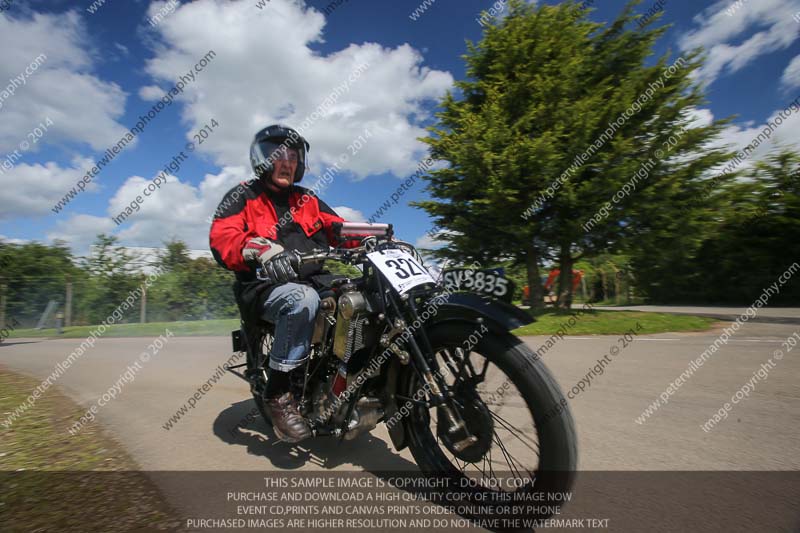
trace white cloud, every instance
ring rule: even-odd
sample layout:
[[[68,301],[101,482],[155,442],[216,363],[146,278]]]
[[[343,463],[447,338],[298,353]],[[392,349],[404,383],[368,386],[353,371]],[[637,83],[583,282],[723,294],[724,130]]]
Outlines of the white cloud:
[[[744,3],[734,12],[729,12],[732,2],[728,0],[720,0],[693,18],[697,28],[682,36],[680,43],[681,48],[686,50],[701,46],[706,48],[709,56],[706,64],[698,75],[701,80],[711,82],[725,72],[732,73],[741,69],[762,55],[787,48],[798,38],[798,25],[791,17],[800,7],[800,0],[755,0]],[[754,33],[740,42],[735,41],[752,30]]]
[[[768,141],[762,143],[753,151],[748,159],[740,165],[741,169],[747,168],[753,165],[756,161],[764,159],[767,154],[778,149],[789,148],[800,150],[800,112],[796,111],[783,120],[781,124],[777,124]],[[782,110],[778,109],[770,115],[767,122],[760,124],[751,121],[740,125],[730,125],[724,128],[719,139],[711,144],[715,147],[728,146],[735,150],[741,150],[753,142],[770,122],[775,123],[775,119]],[[706,112],[710,115],[710,111],[702,110]]]
[[[781,79],[781,84],[784,89],[789,90],[800,87],[800,55],[797,55],[785,69]]]
[[[346,221],[351,222],[366,222],[366,218],[361,211],[348,207],[344,206],[332,207],[334,211]]]
[[[167,183],[146,198],[142,192],[152,179],[136,176],[128,178],[109,201],[105,216],[76,215],[58,222],[55,229],[47,235],[48,239],[58,238],[67,241],[76,252],[84,254],[99,232],[114,233],[124,246],[161,247],[165,241],[176,239],[182,240],[193,250],[207,250],[210,220],[226,192],[247,178],[246,169],[242,167],[229,167],[216,174],[207,174],[198,187],[172,176],[167,176]],[[345,206],[336,206],[334,211],[348,221],[362,222],[366,219],[361,211]],[[120,226],[112,220],[133,203],[139,206]],[[138,194],[142,196],[141,204],[135,201]]]
[[[247,178],[245,167],[228,167],[218,174],[207,174],[200,185],[196,187],[173,176],[168,176],[168,182],[150,197],[144,198],[139,211],[130,216],[117,232],[123,244],[131,246],[160,246],[165,241],[176,238],[186,242],[189,247],[195,249],[208,249],[209,220],[217,208],[225,193]],[[118,215],[139,195],[150,180],[137,176],[128,178],[109,203],[108,210],[109,219]],[[358,210],[345,206],[335,206],[334,211],[348,221],[365,222],[365,216]]]
[[[449,244],[449,242],[441,239],[441,237],[447,234],[455,235],[455,232],[445,229],[432,233],[428,232],[417,239],[415,246],[419,248],[432,249],[437,249]]]
[[[117,84],[105,82],[92,74],[93,58],[90,54],[86,28],[78,15],[73,11],[59,14],[34,14],[28,18],[13,18],[5,14],[0,15],[0,47],[2,54],[0,61],[0,91],[7,89],[8,80],[19,78],[14,94],[4,94],[0,127],[0,152],[12,152],[32,129],[49,117],[53,123],[43,137],[45,143],[71,142],[86,143],[98,150],[106,148],[110,140],[121,136],[126,129],[116,121],[124,112],[126,95]],[[31,65],[38,62],[38,68]]]
[[[133,213],[119,226],[111,220],[130,206],[151,180],[138,176],[129,177],[111,199],[107,208],[107,216],[76,215],[58,222],[55,229],[48,233],[47,238],[51,240],[57,238],[67,241],[77,254],[86,254],[97,234],[103,232],[117,235],[124,246],[162,247],[164,242],[174,239],[183,240],[191,250],[208,250],[209,221],[226,192],[247,178],[246,169],[242,167],[228,167],[218,174],[207,174],[199,186],[194,186],[174,176],[167,176],[168,181],[157,191],[143,200],[138,211]],[[348,221],[362,222],[366,219],[361,211],[345,206],[335,206],[334,211]]]
[[[85,169],[90,168],[93,163],[87,159],[76,158],[72,163],[72,167],[62,167],[52,161],[45,164],[33,164],[19,163],[13,168],[0,175],[0,219],[18,217],[26,217],[53,214],[51,208],[85,175]],[[92,182],[87,186],[87,190],[92,190],[98,188],[96,184]]]
[[[422,56],[407,43],[392,49],[373,43],[354,44],[324,56],[309,46],[322,41],[325,18],[319,11],[293,0],[271,0],[263,10],[257,9],[252,0],[226,1],[198,0],[183,4],[156,28],[158,42],[155,57],[147,62],[146,70],[163,89],[169,88],[177,77],[189,71],[198,60],[212,49],[217,55],[187,88],[182,100],[186,105],[183,116],[194,132],[215,117],[221,126],[202,147],[221,165],[245,165],[252,134],[269,123],[284,123],[298,127],[329,98],[321,117],[302,132],[312,145],[310,154],[313,168],[322,168],[338,160],[342,153],[350,157],[342,167],[360,177],[387,171],[402,177],[412,171],[427,148],[415,139],[427,133],[417,122],[426,116],[424,103],[439,98],[454,83],[451,74],[422,66]],[[351,153],[349,146],[367,127],[371,135],[356,154]],[[158,93],[153,87],[139,90],[144,98]],[[369,66],[358,75],[352,75],[363,65]]]
[[[247,178],[244,167],[230,167],[217,174],[207,174],[199,186],[194,186],[174,176],[167,176],[168,182],[148,197],[144,197],[142,191],[153,180],[138,176],[128,178],[109,201],[106,212],[107,216],[94,216],[82,214],[60,219],[47,235],[48,239],[61,239],[69,243],[71,248],[79,255],[85,255],[99,232],[119,236],[121,245],[161,248],[166,240],[179,239],[186,243],[190,249],[208,250],[209,221],[225,193]],[[132,214],[119,226],[111,218],[118,216],[138,195],[142,195],[143,199],[139,211]]]
[[[29,242],[28,240],[8,237],[4,235],[0,235],[0,242],[4,243],[5,244],[25,244]]]
[[[713,114],[709,109],[697,108],[691,107],[688,111],[687,115],[690,120],[690,127],[696,128],[708,126],[712,124],[714,119]]]
[[[59,219],[54,229],[48,232],[46,236],[49,242],[57,239],[65,241],[76,254],[81,255],[86,255],[91,245],[95,240],[97,235],[101,233],[111,234],[114,227],[113,222],[108,218],[82,214],[77,214],[65,219]]]
[[[418,238],[415,243],[415,247],[423,249],[436,249],[441,247],[447,243],[445,241],[441,241],[430,235],[426,233]]]
[[[161,99],[164,95],[165,91],[161,88],[157,86],[145,86],[140,88],[139,93],[138,92],[140,98],[147,101],[155,101]]]
[[[248,177],[243,167],[228,167],[219,174],[207,174],[199,186],[192,185],[174,176],[168,176],[168,182],[149,197],[144,198],[139,211],[132,214],[119,228],[117,233],[123,244],[133,246],[161,246],[163,242],[175,238],[186,242],[189,247],[195,249],[208,249],[209,221],[226,192]],[[107,212],[110,218],[118,216],[143,190],[151,180],[135,176],[127,179],[110,201]]]

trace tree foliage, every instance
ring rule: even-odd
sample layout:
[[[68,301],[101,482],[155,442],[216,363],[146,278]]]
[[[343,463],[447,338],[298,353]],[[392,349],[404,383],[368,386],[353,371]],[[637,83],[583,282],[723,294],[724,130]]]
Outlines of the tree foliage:
[[[12,317],[21,323],[34,323],[45,309],[50,300],[63,301],[65,282],[71,278],[75,278],[79,271],[73,263],[70,249],[62,242],[57,241],[50,246],[32,242],[24,245],[0,243],[0,284],[5,285],[6,295],[6,315],[9,322]]]
[[[427,176],[432,200],[415,204],[431,214],[448,244],[439,255],[485,261],[506,255],[527,266],[531,287],[539,283],[538,267],[548,260],[558,262],[562,273],[561,304],[570,306],[572,286],[567,277],[578,258],[621,249],[631,235],[663,228],[665,219],[672,222],[670,229],[692,235],[715,215],[716,205],[698,194],[709,170],[727,160],[729,153],[708,146],[727,121],[702,125],[693,120],[695,108],[705,103],[702,92],[690,74],[703,64],[699,51],[678,59],[679,68],[668,70],[676,61],[667,54],[653,60],[651,50],[666,28],[652,28],[653,19],[640,28],[632,9],[638,2],[629,3],[608,27],[587,20],[587,11],[575,2],[535,6],[519,0],[511,0],[509,15],[494,26],[489,26],[478,44],[469,43],[466,58],[468,79],[456,83],[458,91],[445,95],[430,137],[421,140],[429,144],[433,158],[448,164]],[[647,176],[635,183],[635,190],[614,204],[608,201],[645,166]],[[587,231],[585,226],[605,205],[607,213]]]
[[[631,241],[632,263],[640,290],[654,301],[697,303],[730,303],[749,304],[796,261],[800,261],[800,155],[792,151],[784,150],[776,152],[744,173],[739,180],[727,184],[716,192],[717,204],[722,206],[704,230],[695,232],[691,252],[681,245],[688,238],[677,231],[662,230],[659,239],[647,234]],[[800,300],[800,285],[791,282],[782,288],[780,294],[772,298],[771,302],[796,305]]]
[[[33,242],[22,244],[0,243],[0,284],[5,284],[7,297],[6,314],[26,326],[34,326],[50,300],[55,300],[62,310],[65,303],[68,282],[72,287],[72,325],[98,324],[107,318],[129,295],[143,285],[146,278],[136,257],[119,244],[116,237],[100,234],[87,257],[75,257],[63,241],[48,245]],[[230,318],[239,316],[232,290],[232,275],[207,258],[190,259],[187,246],[182,241],[165,242],[165,249],[148,271],[160,273],[146,292],[147,321],[198,320],[212,318]],[[140,299],[122,318],[120,322],[136,322],[140,320]]]

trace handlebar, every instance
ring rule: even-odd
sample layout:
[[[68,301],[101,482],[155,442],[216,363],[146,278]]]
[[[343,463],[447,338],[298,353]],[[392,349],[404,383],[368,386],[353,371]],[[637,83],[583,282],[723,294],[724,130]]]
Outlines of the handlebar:
[[[305,264],[314,263],[320,263],[326,260],[334,259],[340,255],[334,252],[326,251],[321,252],[314,252],[306,254],[298,254],[299,261],[301,265]]]
[[[350,249],[346,251],[335,249],[327,251],[312,252],[303,254],[298,253],[296,254],[300,266],[312,263],[321,263],[327,260],[338,260],[343,259],[345,255],[353,255],[351,254],[365,251],[365,247],[360,247],[358,248]],[[256,278],[262,281],[269,281],[269,278],[263,274],[262,269],[258,268],[256,271]]]
[[[303,254],[296,253],[300,265],[315,263],[321,263],[328,260],[335,260],[354,264],[363,262],[365,254],[381,247],[379,243],[382,237],[387,238],[387,241],[395,245],[410,248],[418,257],[418,254],[412,245],[403,241],[393,240],[392,224],[351,223],[346,221],[345,223],[338,223],[334,230],[336,234],[342,241],[358,239],[362,239],[362,245],[354,248],[335,248],[328,250],[311,252]],[[268,280],[258,268],[256,275],[259,280]]]
[[[390,236],[393,234],[392,225],[384,223],[370,223],[366,222],[362,223],[354,222],[344,222],[339,226],[337,226],[339,235],[343,237],[356,237],[377,236],[375,237]]]

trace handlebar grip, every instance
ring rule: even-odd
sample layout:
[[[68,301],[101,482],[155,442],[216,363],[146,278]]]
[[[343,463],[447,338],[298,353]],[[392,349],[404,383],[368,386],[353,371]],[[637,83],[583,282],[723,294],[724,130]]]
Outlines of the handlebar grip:
[[[392,225],[384,223],[352,222],[333,223],[334,234],[341,237],[363,238],[369,236],[387,236],[392,234]]]
[[[330,258],[330,254],[327,252],[312,252],[305,254],[297,254],[298,260],[301,265],[311,263],[322,262]]]

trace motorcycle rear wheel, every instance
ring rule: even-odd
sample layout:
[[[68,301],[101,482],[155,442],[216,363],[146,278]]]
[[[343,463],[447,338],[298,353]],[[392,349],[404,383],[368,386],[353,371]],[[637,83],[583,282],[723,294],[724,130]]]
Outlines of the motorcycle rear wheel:
[[[258,344],[248,351],[247,364],[248,372],[260,372],[262,367],[266,364],[269,352],[271,348],[274,337],[271,328],[265,328],[262,335],[256,336]],[[255,403],[258,410],[266,424],[271,428],[273,424],[265,406],[265,400],[263,396],[263,391],[266,386],[266,380],[264,377],[260,392],[258,389],[251,386],[251,391]]]

